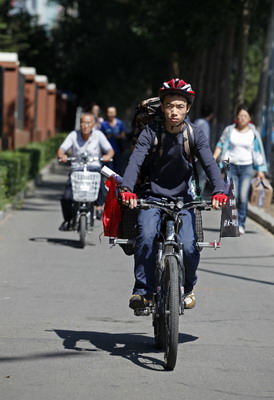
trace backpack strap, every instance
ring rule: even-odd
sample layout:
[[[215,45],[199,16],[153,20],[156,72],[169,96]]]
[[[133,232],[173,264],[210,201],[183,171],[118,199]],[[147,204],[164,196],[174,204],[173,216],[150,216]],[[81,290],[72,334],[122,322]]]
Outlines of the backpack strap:
[[[195,184],[195,188],[196,196],[199,198],[201,195],[201,188],[199,182],[199,177],[195,160],[194,145],[194,132],[192,127],[189,123],[185,121],[186,127],[183,132],[183,143],[184,149],[188,156],[191,161],[193,169],[193,176]]]
[[[191,126],[186,122],[185,121],[186,129],[184,129],[182,133],[183,137],[183,147],[188,159],[192,162],[191,157],[191,148],[195,147],[192,139],[193,134],[193,130]],[[190,139],[189,137],[190,135]]]

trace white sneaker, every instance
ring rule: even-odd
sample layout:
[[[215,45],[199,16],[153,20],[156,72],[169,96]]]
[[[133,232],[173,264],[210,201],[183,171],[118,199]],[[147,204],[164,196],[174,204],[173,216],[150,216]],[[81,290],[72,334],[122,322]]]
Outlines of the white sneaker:
[[[241,235],[245,234],[245,230],[243,226],[239,226],[239,232]]]
[[[193,291],[185,295],[184,302],[184,308],[187,309],[192,309],[196,304],[196,300],[194,292]]]

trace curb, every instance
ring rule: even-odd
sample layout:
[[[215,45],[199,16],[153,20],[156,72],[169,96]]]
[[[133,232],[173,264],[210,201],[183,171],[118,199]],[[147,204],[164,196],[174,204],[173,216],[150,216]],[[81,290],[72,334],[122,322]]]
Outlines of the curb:
[[[53,159],[42,169],[41,169],[36,177],[32,182],[34,186],[41,184],[43,181],[44,174],[45,175],[49,173],[54,173],[55,171],[56,166],[58,165],[58,161],[57,159]]]
[[[249,217],[257,222],[274,235],[274,219],[271,215],[264,211],[264,209],[248,204],[248,217]]]
[[[0,221],[4,220],[8,213],[12,210],[12,205],[10,204],[8,204],[6,205],[4,210],[0,210]]]
[[[5,217],[5,211],[1,210],[0,211],[0,221],[2,221]]]

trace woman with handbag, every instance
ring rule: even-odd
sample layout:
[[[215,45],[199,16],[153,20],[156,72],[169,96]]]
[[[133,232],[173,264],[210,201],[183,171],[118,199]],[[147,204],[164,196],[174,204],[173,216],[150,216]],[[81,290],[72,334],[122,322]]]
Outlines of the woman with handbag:
[[[251,122],[250,114],[247,107],[242,105],[237,108],[235,123],[226,127],[217,144],[213,154],[214,158],[219,161],[220,168],[223,168],[223,160],[229,160],[230,164],[230,174],[233,180],[235,188],[235,195],[237,202],[240,235],[245,233],[245,224],[251,181],[255,173],[260,179],[264,179],[267,168],[264,149],[260,134]]]

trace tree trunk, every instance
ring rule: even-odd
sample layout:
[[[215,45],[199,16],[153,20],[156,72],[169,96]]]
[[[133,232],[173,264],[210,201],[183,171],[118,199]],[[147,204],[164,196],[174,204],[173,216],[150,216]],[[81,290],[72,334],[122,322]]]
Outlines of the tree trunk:
[[[212,87],[213,87],[212,83],[214,76],[214,68],[216,60],[215,57],[216,56],[215,51],[215,47],[216,46],[212,45],[211,46],[208,50],[208,54],[206,68],[206,72],[204,78],[204,102],[209,105],[213,107],[214,98],[214,94],[212,91]]]
[[[246,82],[245,76],[246,58],[248,46],[248,42],[250,29],[251,9],[253,4],[253,0],[243,0],[242,23],[242,27],[240,37],[239,59],[237,77],[236,76],[235,106],[237,106],[244,103],[244,98]]]
[[[189,115],[192,121],[194,121],[196,117],[197,113],[196,101],[197,99],[197,94],[199,91],[198,83],[199,81],[199,66],[200,52],[197,51],[196,53],[192,55],[191,60],[192,60],[191,65],[188,65],[187,71],[183,71],[182,79],[191,84],[192,88],[196,94],[195,98],[196,97],[194,102]]]
[[[220,75],[222,66],[221,63],[222,51],[224,44],[224,35],[222,32],[218,37],[215,47],[214,56],[215,63],[214,64],[214,71],[213,78],[211,83],[212,87],[211,88],[211,92],[213,95],[213,104],[212,102],[213,111],[214,117],[213,115],[211,134],[211,138],[210,142],[211,148],[214,148],[217,141],[221,133],[218,129],[219,109],[219,99],[220,94],[219,89]]]
[[[198,70],[196,82],[197,87],[196,90],[197,93],[195,101],[195,109],[194,113],[195,119],[199,117],[200,117],[200,115],[201,105],[204,104],[205,100],[204,93],[204,76],[206,68],[207,52],[208,51],[204,50],[203,51],[199,53],[199,57]]]
[[[274,0],[272,0],[271,5],[271,11],[270,13],[266,39],[264,52],[264,56],[261,73],[259,87],[257,97],[255,103],[255,110],[253,118],[254,123],[261,131],[262,119],[262,110],[264,105],[266,101],[267,87],[268,73],[270,65],[271,54],[271,50],[274,33]]]
[[[179,78],[180,76],[179,60],[179,56],[178,52],[172,52],[170,57],[171,63],[171,67],[170,65],[171,71],[171,76],[174,78]]]
[[[227,30],[225,34],[223,53],[222,60],[222,64],[220,80],[219,88],[220,92],[219,104],[218,119],[218,125],[221,132],[227,124],[231,123],[232,116],[231,96],[231,77],[233,58],[234,45],[235,31],[235,26],[231,24]]]

